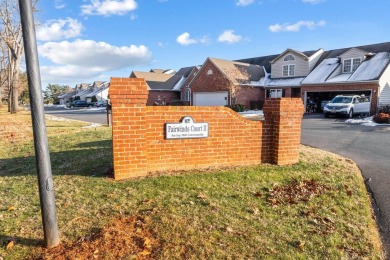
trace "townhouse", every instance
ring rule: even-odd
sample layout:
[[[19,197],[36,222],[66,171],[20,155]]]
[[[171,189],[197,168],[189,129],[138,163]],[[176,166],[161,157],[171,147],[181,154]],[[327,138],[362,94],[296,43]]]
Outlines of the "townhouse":
[[[149,92],[149,96],[147,101],[147,105],[171,105],[177,103],[181,103],[181,101],[185,101],[185,97],[182,98],[181,95],[182,86],[188,81],[190,75],[194,75],[193,71],[198,69],[194,66],[183,68],[176,72],[170,69],[166,70],[158,69],[153,69],[148,72],[134,71],[130,74],[130,78],[144,78],[147,84]]]
[[[317,111],[321,111],[321,102],[325,102],[340,94],[351,94],[364,95],[371,100],[371,113],[375,113],[379,107],[390,105],[390,42],[330,50],[319,49],[310,51],[298,51],[290,48],[279,54],[231,61],[208,57],[202,65],[184,68],[180,69],[177,73],[160,70],[152,70],[148,72],[133,72],[129,77],[142,77],[146,79],[150,92],[148,105],[159,104],[167,104],[179,98],[183,104],[199,106],[215,106],[241,104],[248,108],[256,108],[267,98],[290,97],[300,97],[305,104],[310,100],[315,102]]]

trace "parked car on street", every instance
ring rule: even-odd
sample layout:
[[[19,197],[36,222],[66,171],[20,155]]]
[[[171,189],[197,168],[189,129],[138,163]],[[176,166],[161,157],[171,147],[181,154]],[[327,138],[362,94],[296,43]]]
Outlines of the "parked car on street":
[[[368,98],[363,95],[362,96],[354,95],[339,95],[334,97],[331,101],[324,106],[323,112],[326,118],[332,115],[337,115],[346,116],[350,118],[357,114],[365,114],[370,115],[370,102]]]
[[[93,103],[82,100],[76,100],[74,101],[70,104],[70,106],[71,108],[76,107],[92,107],[93,105]]]
[[[99,100],[101,101],[97,101],[95,104],[96,107],[106,107],[107,105],[107,101]]]

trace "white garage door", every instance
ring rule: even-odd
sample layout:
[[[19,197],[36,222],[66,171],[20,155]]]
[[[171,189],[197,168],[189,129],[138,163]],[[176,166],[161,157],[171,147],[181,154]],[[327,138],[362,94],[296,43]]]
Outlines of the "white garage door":
[[[213,92],[203,93],[197,92],[199,93],[194,93],[194,100],[193,105],[196,106],[223,106],[227,105],[228,92]]]

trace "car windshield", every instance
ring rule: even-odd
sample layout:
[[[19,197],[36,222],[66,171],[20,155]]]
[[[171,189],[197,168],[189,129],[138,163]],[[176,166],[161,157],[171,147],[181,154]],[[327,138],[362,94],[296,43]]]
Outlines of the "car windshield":
[[[333,103],[351,103],[352,99],[352,97],[336,97],[330,102]]]

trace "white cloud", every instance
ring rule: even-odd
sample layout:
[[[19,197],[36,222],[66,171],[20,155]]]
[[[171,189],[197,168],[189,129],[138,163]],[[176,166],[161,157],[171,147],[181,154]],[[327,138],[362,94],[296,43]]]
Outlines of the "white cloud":
[[[236,5],[239,6],[246,6],[254,3],[254,0],[236,0]]]
[[[159,47],[164,48],[169,44],[167,43],[159,42],[157,43]]]
[[[144,65],[149,64],[152,55],[148,48],[142,45],[138,46],[133,45],[127,46],[113,46],[104,42],[98,42],[91,40],[78,40],[71,42],[67,41],[57,42],[49,42],[39,46],[38,49],[41,56],[48,59],[54,63],[54,66],[41,66],[42,81],[63,81],[78,80],[82,81],[88,78],[96,77],[103,73],[133,66]]]
[[[66,3],[63,2],[63,0],[55,0],[55,8],[58,9],[62,9],[66,7]]]
[[[211,41],[210,40],[208,36],[204,36],[198,40],[200,41],[199,42],[203,44],[207,44]]]
[[[318,4],[327,0],[302,0],[302,2],[312,4]]]
[[[185,46],[198,43],[198,40],[192,39],[190,38],[190,34],[188,32],[184,32],[184,33],[178,36],[176,40],[178,43]]]
[[[37,39],[41,41],[52,41],[72,38],[76,37],[80,35],[83,28],[82,24],[78,20],[70,18],[65,18],[67,19],[50,20],[43,24],[38,27],[36,31]]]
[[[219,42],[234,43],[241,41],[242,37],[242,36],[234,34],[234,30],[225,30],[220,36],[219,34],[218,40]]]
[[[322,20],[318,22],[317,23],[313,21],[298,21],[297,23],[293,24],[289,24],[287,23],[283,24],[279,24],[271,25],[268,27],[271,32],[279,32],[283,31],[292,32],[296,32],[300,30],[302,28],[300,27],[305,27],[309,29],[315,29],[316,27],[325,26],[326,22]]]
[[[90,0],[91,4],[81,6],[82,14],[87,15],[101,15],[105,16],[116,15],[124,15],[132,11],[134,11],[137,7],[137,3],[133,0],[121,0],[123,1],[116,0],[118,1],[112,0]]]

